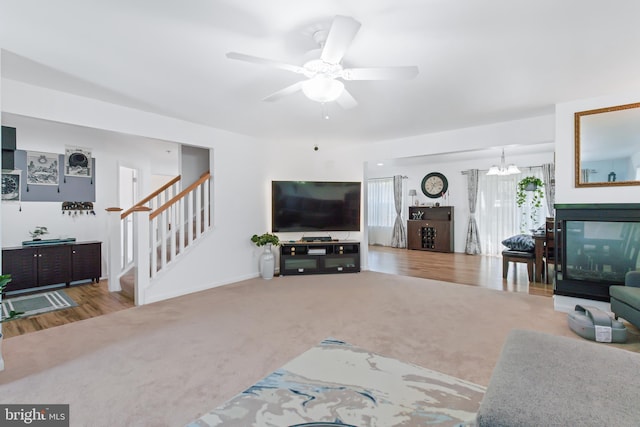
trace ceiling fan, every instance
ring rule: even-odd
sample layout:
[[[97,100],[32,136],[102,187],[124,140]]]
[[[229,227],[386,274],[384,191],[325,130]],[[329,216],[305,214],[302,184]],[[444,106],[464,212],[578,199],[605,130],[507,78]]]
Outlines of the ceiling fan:
[[[324,103],[335,101],[343,108],[347,109],[357,106],[357,102],[350,93],[346,90],[342,81],[357,80],[401,80],[414,78],[418,73],[418,67],[414,66],[379,67],[357,68],[344,68],[341,64],[344,55],[359,30],[361,23],[350,17],[338,15],[334,17],[330,29],[316,31],[313,36],[315,41],[320,45],[321,51],[320,58],[311,60],[300,66],[231,51],[226,54],[227,58],[254,63],[285,70],[304,75],[307,79],[284,88],[264,98],[263,101],[275,101],[285,96],[301,91],[310,99],[317,102]]]

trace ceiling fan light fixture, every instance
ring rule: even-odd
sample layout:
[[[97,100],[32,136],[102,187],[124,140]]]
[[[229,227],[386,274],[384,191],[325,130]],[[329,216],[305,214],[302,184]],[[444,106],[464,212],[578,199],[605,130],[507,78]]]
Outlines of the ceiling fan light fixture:
[[[317,102],[323,103],[335,101],[342,93],[344,89],[344,84],[340,81],[321,75],[317,75],[302,83],[302,92],[310,99]]]

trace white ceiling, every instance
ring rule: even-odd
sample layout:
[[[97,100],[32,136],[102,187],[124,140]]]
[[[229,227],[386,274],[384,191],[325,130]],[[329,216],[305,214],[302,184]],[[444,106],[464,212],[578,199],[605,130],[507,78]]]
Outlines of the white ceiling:
[[[107,0],[0,0],[0,35],[3,77],[86,96],[244,134],[276,140],[351,143],[376,141],[553,113],[555,103],[640,89],[640,24],[640,0],[548,0],[528,1],[506,0],[338,0],[322,1],[282,0]],[[315,30],[327,27],[336,14],[354,17],[363,24],[343,60],[346,67],[417,65],[421,71],[416,79],[405,81],[348,81],[345,85],[360,105],[348,111],[330,104],[330,120],[323,120],[320,106],[298,93],[270,104],[260,99],[301,79],[298,74],[225,58],[229,50],[302,65],[305,53],[316,47],[311,36]]]

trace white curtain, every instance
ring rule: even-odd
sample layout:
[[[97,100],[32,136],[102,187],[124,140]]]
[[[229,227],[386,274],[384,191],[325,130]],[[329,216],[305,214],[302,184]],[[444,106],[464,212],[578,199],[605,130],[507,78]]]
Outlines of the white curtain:
[[[522,174],[501,176],[497,175],[488,176],[484,173],[479,173],[478,186],[478,199],[477,213],[481,252],[482,254],[495,256],[500,255],[505,248],[501,243],[504,239],[520,233],[522,219],[527,221],[524,226],[527,234],[531,228],[536,228],[544,224],[548,212],[545,199],[542,203],[542,207],[538,209],[534,224],[529,220],[531,206],[526,202],[522,209],[517,207],[516,200],[517,183],[526,176],[534,176],[544,180],[541,168],[521,168]]]
[[[394,196],[394,182],[393,178],[377,178],[368,181],[368,230],[369,244],[388,246],[392,246],[392,239],[395,220],[397,215],[395,207]]]

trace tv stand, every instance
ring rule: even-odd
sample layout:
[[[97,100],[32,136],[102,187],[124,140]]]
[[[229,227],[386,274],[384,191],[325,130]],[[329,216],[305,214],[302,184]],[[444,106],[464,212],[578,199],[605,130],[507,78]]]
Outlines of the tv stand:
[[[329,237],[329,241],[313,242],[309,241],[289,242],[281,244],[280,263],[280,275],[328,274],[337,273],[351,273],[360,272],[360,243],[353,241],[332,241]]]

